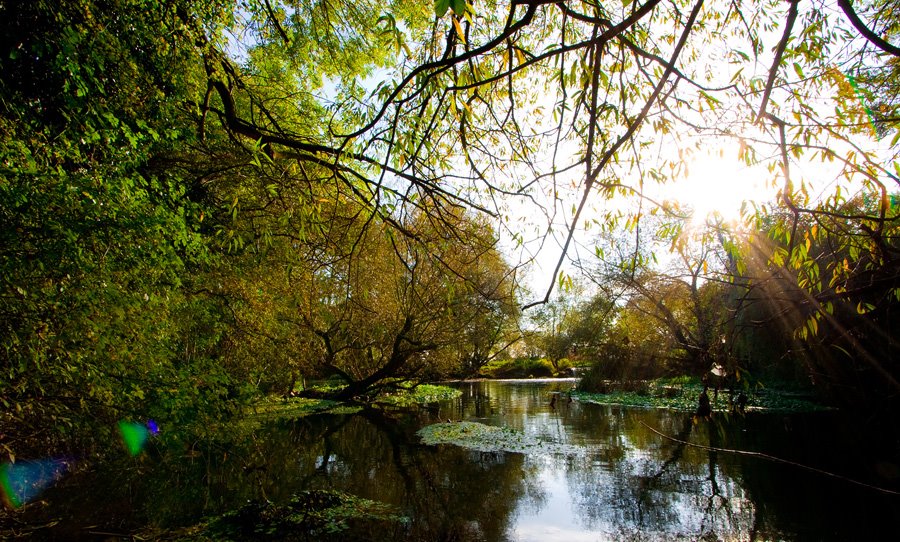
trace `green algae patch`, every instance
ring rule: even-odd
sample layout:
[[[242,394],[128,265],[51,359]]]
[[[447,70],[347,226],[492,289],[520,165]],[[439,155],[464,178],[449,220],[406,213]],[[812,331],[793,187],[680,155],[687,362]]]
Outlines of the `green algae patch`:
[[[261,421],[273,419],[293,419],[309,415],[326,413],[335,414],[354,414],[363,409],[359,406],[323,399],[295,397],[287,399],[272,399],[259,402],[254,407],[254,411],[249,417]]]
[[[312,490],[297,493],[285,504],[276,504],[266,501],[252,501],[237,509],[213,518],[208,521],[190,528],[168,533],[167,539],[185,542],[230,541],[318,541],[369,540],[372,533],[378,533],[390,540],[403,531],[410,518],[400,515],[395,507],[342,492],[326,490]]]
[[[420,429],[417,434],[425,445],[450,444],[475,451],[488,452],[506,452],[536,454],[563,454],[568,455],[581,453],[585,450],[581,447],[542,440],[538,438],[510,428],[504,427],[490,426],[476,422],[461,421],[434,424]]]
[[[293,397],[287,398],[272,396],[255,403],[247,417],[249,421],[264,421],[278,419],[293,419],[316,414],[355,414],[364,409],[363,403],[354,402],[348,403],[313,397]],[[371,404],[378,406],[397,407],[408,407],[453,399],[462,394],[460,390],[446,386],[423,384],[410,384],[405,386],[401,385],[396,391],[379,395]],[[315,387],[317,391],[324,390],[328,392],[338,391],[341,387]]]

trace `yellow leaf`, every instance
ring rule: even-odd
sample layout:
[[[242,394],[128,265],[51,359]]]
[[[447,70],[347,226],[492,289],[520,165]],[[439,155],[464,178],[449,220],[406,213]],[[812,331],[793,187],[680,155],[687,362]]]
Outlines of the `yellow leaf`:
[[[526,62],[526,58],[522,50],[516,47],[515,51],[517,56],[517,58],[520,64],[524,64]]]
[[[456,17],[452,17],[451,19],[456,30],[456,32],[460,40],[464,43],[465,43],[465,38],[464,33],[458,20]]]

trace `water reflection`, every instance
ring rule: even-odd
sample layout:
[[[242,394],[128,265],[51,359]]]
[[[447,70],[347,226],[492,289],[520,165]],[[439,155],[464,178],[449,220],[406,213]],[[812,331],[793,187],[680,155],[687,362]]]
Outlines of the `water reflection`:
[[[863,479],[868,475],[856,466],[872,463],[867,453],[830,413],[802,416],[756,415],[692,424],[689,416],[674,412],[559,402],[556,409],[549,409],[550,392],[566,391],[568,384],[504,384],[487,382],[466,384],[452,415],[493,424],[506,424],[547,440],[583,446],[584,452],[567,457],[526,456],[523,475],[532,477],[538,500],[524,494],[519,500],[509,537],[516,540],[754,540],[783,539],[842,540],[887,532],[900,509],[900,500],[785,465],[750,457],[705,450],[662,438],[650,428],[684,441],[706,446],[758,451]]]
[[[853,539],[886,532],[900,512],[899,498],[884,496],[787,466],[748,457],[705,450],[662,438],[650,428],[690,443],[763,452],[864,478],[867,472],[848,472],[848,465],[867,465],[866,449],[835,431],[834,420],[823,417],[752,416],[693,425],[683,413],[610,407],[567,401],[573,381],[548,382],[481,382],[460,384],[463,395],[452,401],[409,412],[366,411],[356,415],[323,415],[270,423],[249,433],[145,455],[136,460],[107,465],[68,478],[44,494],[45,505],[30,507],[24,514],[33,523],[61,521],[34,534],[37,539],[94,539],[93,532],[129,532],[146,525],[168,528],[190,525],[258,498],[284,503],[296,492],[312,489],[335,489],[392,505],[409,520],[371,538],[389,540],[515,541]],[[475,453],[455,446],[424,447],[414,434],[421,426],[449,419],[473,421],[516,428],[539,440],[565,444],[572,454]],[[551,408],[550,393],[562,393]]]

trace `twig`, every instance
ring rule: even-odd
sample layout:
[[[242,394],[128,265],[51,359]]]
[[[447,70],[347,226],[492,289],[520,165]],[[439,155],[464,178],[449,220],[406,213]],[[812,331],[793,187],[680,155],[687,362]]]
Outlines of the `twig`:
[[[703,5],[703,0],[698,0],[695,4],[672,54],[669,62],[650,96],[637,116],[627,129],[612,145],[603,155],[594,169],[587,174],[581,199],[574,214],[566,235],[561,254],[555,266],[550,285],[542,299],[523,306],[522,311],[548,302],[571,243],[581,215],[585,207],[594,184],[602,171],[613,158],[621,146],[631,138],[647,117],[651,108],[656,102],[665,84],[672,75],[677,61]],[[627,19],[614,28],[618,28],[626,21],[630,21],[634,24],[653,9],[647,6],[655,6],[656,2],[650,1],[636,11]],[[610,31],[606,31],[601,37],[606,36]]]
[[[681,444],[711,451],[755,457],[794,466],[870,489],[892,495],[900,495],[900,491],[893,490],[865,483],[851,478],[799,463],[763,453],[750,451],[715,447],[693,443],[667,435],[641,421],[640,423],[648,429],[664,438]]]

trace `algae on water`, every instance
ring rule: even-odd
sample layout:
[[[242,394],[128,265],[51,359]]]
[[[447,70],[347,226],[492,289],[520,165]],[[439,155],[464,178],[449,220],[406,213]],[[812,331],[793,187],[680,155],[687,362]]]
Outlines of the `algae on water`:
[[[202,542],[209,540],[257,540],[291,542],[298,541],[332,541],[360,539],[359,534],[370,532],[374,529],[390,538],[392,532],[402,532],[410,518],[398,514],[395,508],[387,504],[336,491],[324,490],[310,490],[297,493],[288,503],[277,505],[270,502],[249,502],[239,509],[213,519],[205,529],[201,529],[191,540]]]
[[[505,452],[539,454],[576,454],[584,451],[583,447],[542,440],[538,438],[510,428],[491,426],[476,422],[461,421],[433,424],[420,429],[417,433],[426,445],[450,444],[476,451],[489,452]]]

